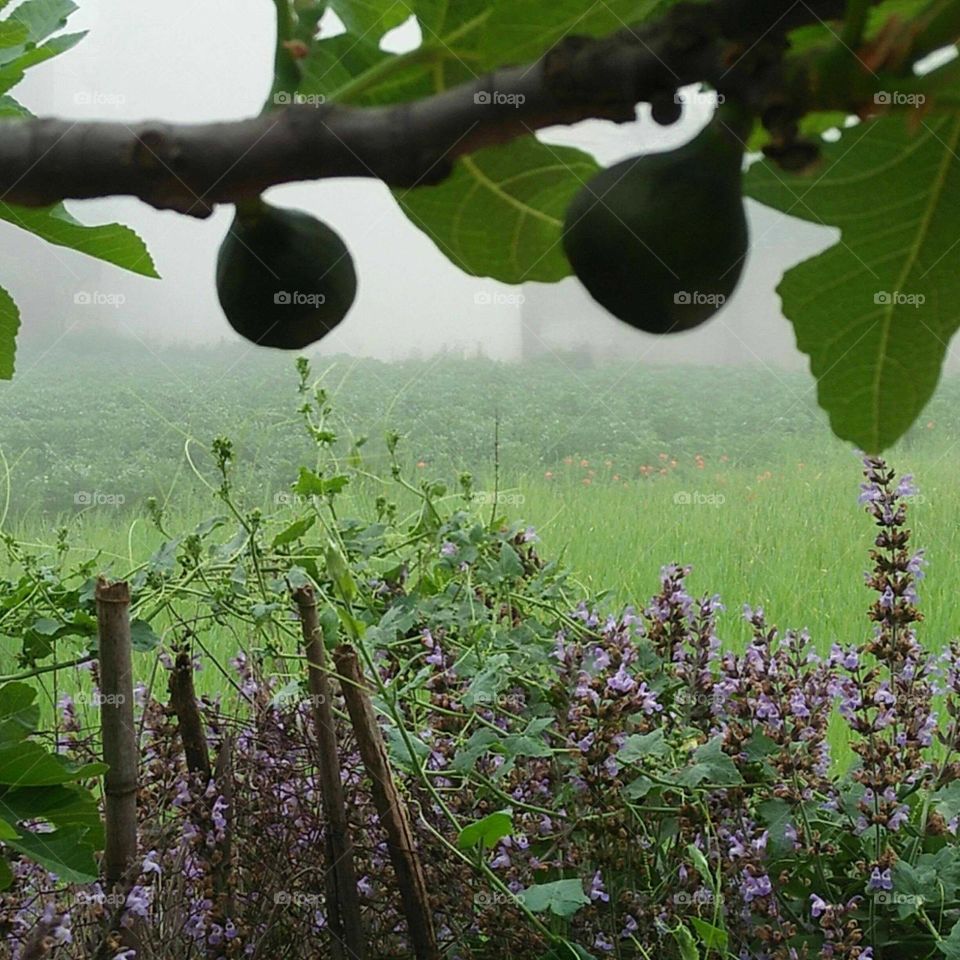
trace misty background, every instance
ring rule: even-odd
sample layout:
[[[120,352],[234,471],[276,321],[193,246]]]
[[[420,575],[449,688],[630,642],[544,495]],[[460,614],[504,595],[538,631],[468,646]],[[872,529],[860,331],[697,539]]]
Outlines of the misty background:
[[[748,201],[752,249],[737,293],[716,320],[691,333],[663,338],[636,332],[597,308],[572,277],[559,284],[512,287],[462,273],[404,216],[384,185],[370,180],[347,179],[281,186],[268,192],[271,202],[306,210],[329,222],[343,236],[355,258],[360,282],[358,299],[348,317],[315,351],[391,359],[429,356],[442,351],[510,360],[562,351],[657,362],[758,363],[805,369],[806,359],[796,351],[792,329],[781,314],[775,288],[784,269],[834,243],[835,231],[792,219]],[[73,50],[29,72],[14,94],[37,115],[130,122],[146,119],[199,122],[245,117],[258,113],[271,83],[274,7],[266,0],[210,0],[201,4],[173,0],[163,5],[131,4],[129,0],[83,0],[66,29],[90,32]],[[22,344],[34,358],[60,337],[91,329],[135,338],[145,344],[244,342],[227,326],[215,297],[214,266],[217,249],[232,216],[232,207],[221,207],[205,222],[153,209],[131,198],[70,203],[71,212],[86,223],[117,221],[133,227],[146,241],[163,280],[141,278],[38,240],[6,223],[0,224],[0,250],[7,266],[4,279],[22,310]],[[606,165],[637,153],[669,149],[691,138],[707,119],[712,106],[700,99],[686,106],[683,120],[669,128],[657,127],[643,106],[635,124],[620,126],[598,120],[542,132],[545,141],[579,147]],[[419,44],[419,27],[412,18],[385,37],[381,46],[399,52]],[[342,31],[338,18],[329,13],[322,23],[324,36]],[[93,294],[91,304],[76,304],[77,294]]]

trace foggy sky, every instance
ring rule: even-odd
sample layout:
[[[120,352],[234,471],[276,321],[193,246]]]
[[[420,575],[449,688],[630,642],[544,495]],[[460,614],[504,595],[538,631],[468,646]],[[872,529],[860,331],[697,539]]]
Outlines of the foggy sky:
[[[80,0],[81,8],[70,20],[67,30],[90,29],[89,35],[69,52],[32,70],[12,93],[37,115],[127,121],[156,118],[187,123],[238,118],[258,113],[271,83],[274,10],[269,0],[169,0],[164,4],[135,3],[130,0]],[[281,186],[268,192],[271,202],[304,209],[329,222],[343,236],[355,258],[360,284],[358,300],[344,324],[322,344],[324,352],[341,351],[388,358],[431,353],[442,347],[482,349],[487,355],[508,358],[518,355],[521,317],[519,307],[476,304],[476,294],[517,291],[461,272],[400,211],[384,185],[355,179]],[[221,207],[205,222],[153,209],[129,198],[70,203],[73,214],[88,224],[116,220],[134,228],[147,241],[163,281],[140,278],[63,249],[50,247],[5,223],[0,223],[0,245],[7,267],[2,280],[20,304],[26,328],[34,317],[54,317],[63,330],[108,322],[138,338],[177,341],[237,340],[218,309],[213,278],[216,251],[232,217],[232,207]],[[770,359],[803,364],[773,288],[783,268],[831,244],[833,233],[748,204],[754,245],[740,289],[716,323],[692,334],[660,340],[630,331],[638,352],[653,359]],[[598,120],[543,132],[545,141],[584,148],[605,165],[642,151],[667,149],[689,139],[705,121],[710,107],[699,105],[671,128],[657,127],[641,109],[639,123],[620,127]],[[624,326],[594,306],[571,279],[555,291],[527,284],[528,311],[541,295],[568,322],[603,336],[619,336]],[[384,40],[389,49],[404,50],[418,43],[418,26],[410,21]],[[121,306],[76,306],[77,291],[123,295]],[[337,33],[337,18],[327,17],[324,29]]]

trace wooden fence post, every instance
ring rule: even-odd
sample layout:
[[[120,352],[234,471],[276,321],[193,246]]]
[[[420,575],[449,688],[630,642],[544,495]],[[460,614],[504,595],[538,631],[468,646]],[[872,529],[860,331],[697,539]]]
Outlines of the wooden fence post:
[[[341,768],[332,705],[331,686],[326,669],[326,655],[317,613],[315,594],[311,585],[303,585],[292,593],[300,615],[307,666],[307,677],[319,754],[321,796],[326,820],[326,849],[327,865],[326,884],[327,918],[333,935],[332,952],[336,959],[361,960],[365,955],[365,942],[361,921],[359,897],[352,848],[348,830],[346,811],[341,779]]]
[[[388,848],[398,883],[402,906],[407,922],[413,954],[416,960],[439,960],[440,955],[433,926],[426,880],[420,860],[406,808],[394,784],[386,750],[355,649],[347,644],[342,644],[334,650],[334,657],[343,692],[363,763],[372,783],[372,793],[379,817],[387,835]]]
[[[101,724],[104,761],[110,766],[104,777],[105,847],[103,862],[104,879],[111,888],[120,883],[137,859],[137,801],[139,748],[134,719],[133,684],[129,614],[130,596],[128,584],[124,581],[110,582],[100,577],[95,590],[98,623],[101,700]]]

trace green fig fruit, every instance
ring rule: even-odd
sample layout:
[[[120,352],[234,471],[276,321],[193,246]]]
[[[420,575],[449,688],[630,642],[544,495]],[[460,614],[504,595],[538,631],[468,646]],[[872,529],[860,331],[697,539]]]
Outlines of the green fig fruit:
[[[259,202],[239,208],[218,253],[216,276],[218,298],[231,327],[244,337],[260,345],[285,349],[301,349],[322,338],[343,320],[355,298],[357,281],[352,257],[340,236],[322,221],[297,210],[278,208]]]
[[[660,334],[688,330],[705,322],[722,307],[738,283],[748,246],[748,235],[741,190],[741,169],[745,131],[743,117],[720,110],[695,139],[676,150],[632,158],[602,171],[579,192],[568,209],[563,234],[564,249],[575,273],[594,299],[615,316],[641,330]]]

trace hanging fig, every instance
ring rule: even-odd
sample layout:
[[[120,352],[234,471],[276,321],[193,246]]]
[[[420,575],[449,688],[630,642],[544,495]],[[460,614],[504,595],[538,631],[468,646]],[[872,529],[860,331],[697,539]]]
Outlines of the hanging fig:
[[[301,211],[274,207],[260,201],[239,208],[218,253],[216,281],[219,302],[232,328],[247,339],[260,345],[285,349],[301,349],[325,336],[344,319],[355,298],[357,281],[352,257],[339,235],[323,222]]]
[[[722,307],[737,285],[749,245],[741,188],[742,145],[749,127],[739,108],[721,107],[707,126],[693,140],[676,150],[632,158],[602,171],[577,193],[567,212],[563,236],[564,249],[577,276],[595,300],[620,319],[643,331],[662,334],[692,329],[709,319]]]

